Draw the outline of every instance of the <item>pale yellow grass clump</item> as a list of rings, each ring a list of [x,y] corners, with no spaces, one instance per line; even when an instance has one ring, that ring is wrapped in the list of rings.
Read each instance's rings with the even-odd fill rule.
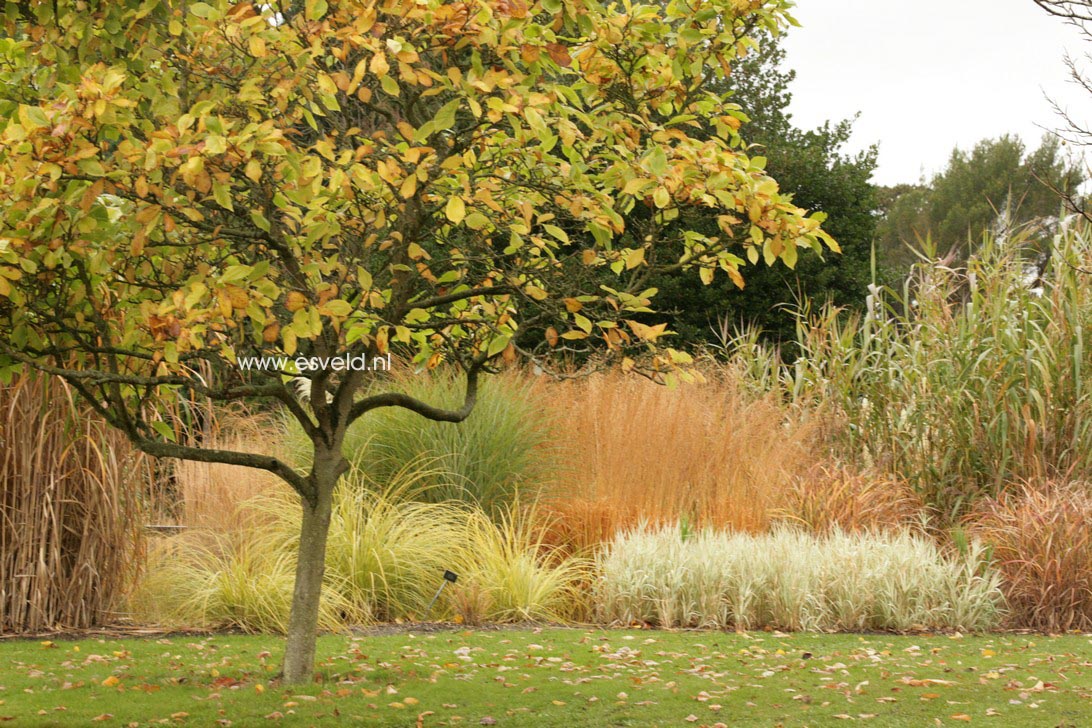
[[[411,463],[385,486],[370,482],[358,471],[351,472],[336,492],[327,552],[321,627],[333,629],[379,621],[455,618],[465,621],[553,621],[569,619],[585,610],[578,585],[590,582],[589,561],[556,555],[543,546],[533,513],[516,504],[491,521],[479,507],[459,501],[432,503],[416,499],[421,483],[433,481],[435,474],[420,463]],[[217,531],[206,524],[162,540],[153,555],[148,577],[132,602],[138,619],[176,626],[235,627],[252,631],[283,632],[288,618],[300,518],[299,499],[284,486],[260,494],[236,507],[247,515],[230,518],[235,530]],[[429,603],[447,568],[459,574],[459,582],[429,609]]]

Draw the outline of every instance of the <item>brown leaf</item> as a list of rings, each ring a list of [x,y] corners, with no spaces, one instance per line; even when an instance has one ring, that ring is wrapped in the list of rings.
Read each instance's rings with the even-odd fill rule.
[[[563,67],[571,66],[572,60],[565,46],[557,43],[547,43],[546,46],[547,53],[554,62]]]

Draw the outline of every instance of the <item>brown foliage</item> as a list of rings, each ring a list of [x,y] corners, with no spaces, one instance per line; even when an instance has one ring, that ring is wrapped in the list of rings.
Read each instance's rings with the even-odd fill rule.
[[[1008,490],[998,498],[985,501],[967,518],[969,532],[980,537],[992,547],[994,558],[1004,577],[1003,587],[1008,601],[1014,626],[1051,631],[1092,630],[1092,485],[1080,482],[1066,483],[1028,484]]]
[[[786,505],[777,515],[781,519],[802,524],[812,532],[824,533],[836,528],[846,531],[880,530],[914,525],[924,513],[924,504],[907,483],[894,477],[866,471],[856,471],[844,466],[818,465],[798,479],[788,496]]]

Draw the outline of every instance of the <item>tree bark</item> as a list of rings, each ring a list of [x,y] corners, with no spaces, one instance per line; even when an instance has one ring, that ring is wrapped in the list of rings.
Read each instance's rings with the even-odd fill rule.
[[[302,498],[302,515],[296,575],[290,614],[283,670],[284,684],[305,684],[313,680],[320,603],[325,563],[325,555],[332,510],[333,491],[343,469],[341,453],[321,452],[316,449],[314,467],[310,478],[315,499]]]

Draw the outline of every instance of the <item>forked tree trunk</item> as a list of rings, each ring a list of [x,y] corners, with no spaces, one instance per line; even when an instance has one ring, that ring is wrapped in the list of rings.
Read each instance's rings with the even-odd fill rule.
[[[333,492],[339,477],[340,456],[316,452],[312,481],[318,494],[314,505],[302,498],[302,515],[297,566],[288,630],[283,672],[283,679],[286,684],[308,683],[313,679],[319,614],[327,539],[331,518]]]

